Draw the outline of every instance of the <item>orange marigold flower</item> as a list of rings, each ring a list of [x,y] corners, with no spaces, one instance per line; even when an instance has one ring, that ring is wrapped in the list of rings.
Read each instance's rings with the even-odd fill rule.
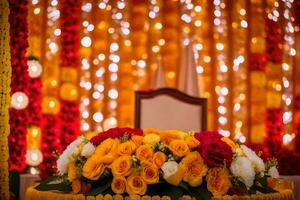
[[[206,175],[207,186],[208,190],[214,195],[212,196],[221,196],[227,193],[229,189],[231,186],[231,182],[229,177],[229,173],[227,169],[223,168],[211,168],[208,172],[207,177]]]

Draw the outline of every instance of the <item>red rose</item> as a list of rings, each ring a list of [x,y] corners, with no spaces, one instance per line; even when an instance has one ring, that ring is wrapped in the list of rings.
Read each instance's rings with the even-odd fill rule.
[[[90,142],[96,146],[97,146],[103,141],[109,138],[118,138],[126,134],[131,136],[132,135],[143,135],[143,131],[140,129],[124,128],[120,128],[116,127],[118,128],[112,128],[106,131],[100,133],[92,138],[91,138]]]
[[[201,132],[195,134],[195,138],[199,140],[200,142],[198,149],[201,155],[205,161],[208,166],[212,168],[215,167],[223,167],[225,163],[228,168],[231,164],[233,155],[231,148],[231,147],[221,140],[222,136],[216,132]]]

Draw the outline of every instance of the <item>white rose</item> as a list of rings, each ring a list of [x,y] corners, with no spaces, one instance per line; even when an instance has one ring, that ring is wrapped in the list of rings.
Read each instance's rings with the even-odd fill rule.
[[[234,176],[240,178],[245,185],[249,188],[253,185],[255,177],[255,172],[251,162],[247,157],[242,156],[240,157],[236,157],[238,158],[234,159],[232,163],[231,162],[230,170]]]
[[[67,147],[64,151],[60,156],[57,161],[57,168],[59,173],[62,174],[66,173],[67,171],[67,169],[70,159],[72,159],[72,154],[77,151],[76,150],[78,146],[79,145],[84,141],[84,137],[82,136],[79,137],[67,146]]]
[[[163,172],[163,177],[164,179],[168,179],[171,176],[177,173],[178,169],[178,163],[175,161],[167,161],[169,162],[165,162],[162,166],[161,168]]]
[[[276,167],[275,166],[271,167],[268,171],[268,175],[269,175],[273,178],[279,178],[279,173]]]
[[[95,148],[93,144],[89,142],[83,147],[81,154],[81,156],[88,157],[92,155],[95,151]]]
[[[257,172],[261,173],[265,171],[265,165],[262,159],[258,156],[257,156],[255,152],[246,146],[245,145],[241,145],[241,147],[246,156],[250,159],[255,168]]]

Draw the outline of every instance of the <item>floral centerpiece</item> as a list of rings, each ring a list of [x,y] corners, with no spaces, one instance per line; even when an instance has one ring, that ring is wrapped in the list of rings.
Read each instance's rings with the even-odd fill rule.
[[[35,189],[40,190],[57,190],[94,196],[107,194],[114,195],[151,195],[167,196],[172,199],[178,199],[182,196],[188,195],[197,199],[206,199],[226,195],[245,195],[258,193],[272,193],[276,184],[275,179],[279,177],[275,159],[269,160],[265,163],[257,154],[246,146],[233,141],[229,138],[223,137],[217,132],[207,132],[191,133],[175,130],[161,131],[150,129],[113,128],[99,134],[89,140],[81,136],[71,143],[59,157],[57,161],[57,174],[41,182]]]

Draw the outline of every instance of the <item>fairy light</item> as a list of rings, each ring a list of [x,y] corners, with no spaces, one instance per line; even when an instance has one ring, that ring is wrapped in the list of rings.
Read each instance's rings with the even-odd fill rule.
[[[286,145],[292,142],[293,138],[293,132],[292,134],[293,129],[292,125],[293,117],[292,103],[293,95],[293,85],[292,81],[293,66],[294,64],[293,59],[296,54],[295,45],[295,36],[293,24],[294,19],[292,15],[292,6],[293,0],[283,0],[284,6],[283,14],[284,22],[284,36],[283,57],[282,72],[283,76],[282,81],[283,88],[282,86],[283,116],[283,126],[284,124],[283,132],[284,130],[283,143]],[[279,12],[278,13],[274,8],[271,17],[275,22],[279,16]]]
[[[80,104],[80,110],[82,114],[80,121],[80,127],[81,131],[85,132],[90,131],[92,127],[90,126],[91,116],[90,109],[91,103],[87,103],[85,99],[88,99],[91,95],[92,91],[91,72],[91,65],[93,64],[91,60],[91,54],[88,49],[92,47],[93,41],[91,35],[92,34],[94,25],[92,24],[91,17],[91,12],[93,8],[92,1],[90,0],[84,0],[81,5],[81,16],[82,22],[81,27],[80,52],[85,52],[80,56],[81,65],[80,72],[81,70],[80,85],[80,91],[81,95]]]
[[[246,111],[247,113],[247,103],[244,98],[243,98],[247,91],[247,84],[246,80],[248,67],[246,61],[246,50],[247,46],[245,38],[247,37],[247,26],[248,28],[247,15],[246,4],[247,4],[246,0],[241,0],[237,3],[232,4],[231,14],[232,18],[232,36],[235,40],[232,44],[231,50],[232,52],[232,72],[233,77],[232,94],[232,105],[233,103],[232,112],[232,120],[233,137],[243,143],[247,140],[245,136],[248,130],[246,126],[247,118]],[[226,68],[224,67],[219,71],[227,72]]]
[[[213,5],[214,3],[214,30],[216,35],[215,44],[215,51],[217,60],[216,64],[217,70],[216,74],[218,78],[217,77],[216,82],[215,91],[217,96],[222,102],[218,101],[219,105],[217,106],[217,110],[218,126],[220,134],[229,138],[230,134],[229,130],[230,126],[228,122],[228,114],[227,109],[229,102],[229,94],[228,79],[229,79],[227,63],[228,63],[227,52],[227,40],[226,40],[228,33],[228,28],[227,23],[225,19],[226,14],[225,5],[225,1],[214,0]]]

